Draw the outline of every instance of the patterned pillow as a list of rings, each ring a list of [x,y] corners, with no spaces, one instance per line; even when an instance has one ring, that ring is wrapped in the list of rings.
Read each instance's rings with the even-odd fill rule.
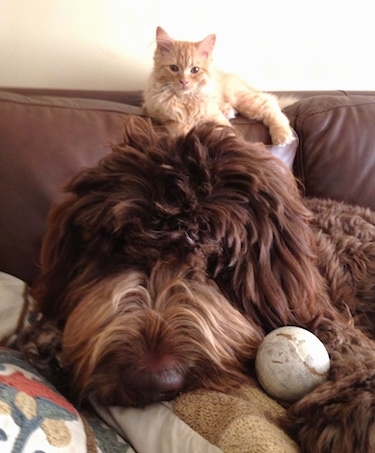
[[[94,415],[88,414],[82,414],[50,384],[30,365],[23,360],[19,352],[1,347],[0,352],[0,449],[2,453],[8,452],[69,453],[77,452],[98,453],[125,453],[134,451],[115,432]]]
[[[11,348],[3,346],[0,350],[0,453],[134,453],[134,451],[116,432],[93,413],[79,411],[65,398],[31,365],[24,360],[20,352]],[[15,277],[0,272],[0,341],[12,340],[12,332],[15,332],[26,294],[25,289],[25,283]],[[8,346],[13,341],[7,341]]]
[[[87,442],[83,423],[76,409],[36,374],[29,366],[25,364],[19,355],[12,351],[2,350],[0,354],[0,394],[1,398],[0,405],[0,441],[1,451],[7,450],[11,451],[12,446],[18,451],[54,451],[58,448],[61,452],[69,451],[69,447],[74,443],[80,451],[85,451]]]

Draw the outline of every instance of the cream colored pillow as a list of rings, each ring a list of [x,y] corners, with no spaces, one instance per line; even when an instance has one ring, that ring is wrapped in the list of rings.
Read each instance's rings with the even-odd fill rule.
[[[21,280],[6,273],[0,272],[0,342],[6,341],[16,330],[24,305],[25,299],[25,295],[27,288],[26,284]]]

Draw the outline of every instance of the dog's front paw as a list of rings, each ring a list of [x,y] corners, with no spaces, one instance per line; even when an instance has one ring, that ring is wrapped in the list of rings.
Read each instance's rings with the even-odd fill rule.
[[[352,377],[343,378],[342,382],[329,381],[324,384],[290,407],[287,412],[286,418],[281,422],[286,431],[291,435],[301,447],[304,453],[348,453],[361,452],[366,453],[375,452],[375,405],[374,390],[375,376],[370,376],[360,381],[356,381],[356,387],[353,379],[352,385],[347,386],[347,381]]]

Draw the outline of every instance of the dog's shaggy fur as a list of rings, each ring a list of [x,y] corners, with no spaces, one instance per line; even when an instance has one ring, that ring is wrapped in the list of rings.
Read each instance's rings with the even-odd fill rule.
[[[329,380],[288,408],[284,426],[306,452],[323,453],[375,452],[375,214],[367,210],[329,201],[314,200],[303,202],[292,174],[261,145],[249,144],[229,129],[207,125],[193,130],[184,138],[170,138],[161,131],[156,131],[148,119],[133,117],[127,122],[124,143],[119,145],[94,168],[85,170],[68,184],[66,198],[52,210],[42,252],[42,276],[32,290],[44,318],[23,337],[23,348],[28,357],[45,371],[53,365],[53,357],[60,356],[63,366],[71,376],[73,389],[81,399],[91,395],[102,403],[142,406],[151,402],[175,397],[178,393],[200,387],[225,391],[243,381],[246,373],[253,373],[253,358],[266,332],[283,325],[297,325],[310,329],[325,343],[331,358]]]

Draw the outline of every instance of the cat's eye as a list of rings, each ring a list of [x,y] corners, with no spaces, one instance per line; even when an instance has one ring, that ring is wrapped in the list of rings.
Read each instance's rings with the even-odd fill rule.
[[[196,66],[194,67],[192,67],[190,71],[190,72],[194,74],[198,73],[200,68]]]
[[[169,68],[172,72],[178,72],[179,70],[178,66],[176,65],[170,65]]]

